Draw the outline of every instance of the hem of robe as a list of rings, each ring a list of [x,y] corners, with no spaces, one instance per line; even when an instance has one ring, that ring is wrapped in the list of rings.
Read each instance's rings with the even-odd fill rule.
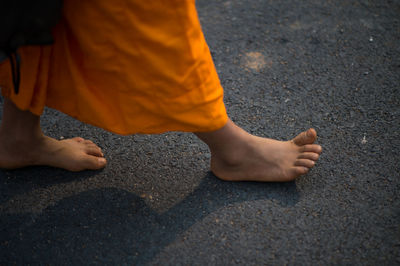
[[[119,135],[148,134],[161,134],[167,132],[211,132],[221,129],[227,123],[228,117],[223,100],[219,99],[219,104],[211,103],[210,106],[206,106],[205,109],[212,109],[212,106],[217,106],[219,110],[214,110],[215,115],[210,117],[206,126],[198,126],[188,125],[184,123],[168,122],[155,128],[138,130],[132,129],[125,129],[109,127],[103,124],[97,123],[90,119],[84,118],[77,114],[46,101],[45,91],[37,88],[38,85],[44,82],[44,77],[37,76],[39,77],[29,76],[31,82],[27,82],[27,77],[23,76],[23,79],[21,78],[19,93],[15,94],[14,92],[9,60],[6,60],[0,63],[0,83],[1,95],[14,103],[19,110],[28,111],[37,116],[41,116],[45,107],[51,108],[61,112],[77,120]],[[47,55],[49,47],[42,47],[43,53]],[[23,60],[21,64],[25,65],[33,62]],[[35,82],[34,86],[32,83],[32,77]],[[23,47],[29,51],[30,47]],[[39,71],[35,71],[35,75],[41,72]],[[207,110],[208,113],[214,113]],[[34,47],[32,48],[36,49],[39,47]]]

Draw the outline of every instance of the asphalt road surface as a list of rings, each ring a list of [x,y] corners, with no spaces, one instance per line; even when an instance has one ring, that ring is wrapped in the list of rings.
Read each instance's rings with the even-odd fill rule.
[[[46,167],[33,167],[12,171],[0,171],[0,264],[84,265],[93,264],[118,265],[282,265],[287,264],[310,265],[400,265],[400,14],[400,0],[253,0],[207,1],[197,1],[200,19],[225,91],[225,100],[229,114],[235,122],[254,134],[280,139],[293,138],[299,131],[312,127],[317,129],[324,152],[318,164],[309,174],[289,183],[264,184],[248,182],[234,183],[219,181],[208,169],[209,154],[206,146],[189,133],[170,133],[159,135],[139,135],[123,137],[81,123],[53,110],[47,109],[42,119],[44,132],[56,138],[80,136],[92,139],[103,148],[109,163],[105,170],[73,173]]]

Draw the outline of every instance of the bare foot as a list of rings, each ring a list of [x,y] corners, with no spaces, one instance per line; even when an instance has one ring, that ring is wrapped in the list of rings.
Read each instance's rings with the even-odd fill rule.
[[[288,141],[279,141],[271,139],[258,137],[252,135],[244,131],[229,120],[227,124],[221,129],[217,131],[209,133],[199,133],[196,135],[208,144],[212,153],[211,162],[211,169],[215,175],[221,179],[229,181],[252,181],[275,182],[291,181],[299,176],[307,173],[316,163],[322,150],[321,146],[312,143],[316,142],[317,134],[314,128],[300,134],[292,140]]]
[[[0,138],[0,168],[8,169],[12,169],[36,165],[43,165],[61,168],[71,171],[80,171],[88,169],[94,170],[103,168],[106,164],[106,161],[100,148],[90,140],[85,140],[79,137],[60,141],[43,135],[33,139],[19,140],[11,140],[4,137]]]
[[[40,126],[40,117],[29,112],[18,109],[9,99],[5,98],[3,108],[3,115],[0,130],[0,168],[8,169],[12,169],[35,165],[43,165],[61,168],[71,171],[79,171],[89,169],[93,170],[102,168],[106,165],[106,161],[100,148],[91,141],[80,138],[75,138],[63,140],[58,140],[45,136],[42,132]]]

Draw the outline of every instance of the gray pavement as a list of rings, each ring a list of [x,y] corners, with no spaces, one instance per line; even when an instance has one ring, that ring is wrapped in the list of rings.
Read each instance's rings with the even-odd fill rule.
[[[254,134],[285,140],[311,126],[317,129],[324,152],[317,166],[307,175],[291,183],[262,184],[249,182],[233,183],[220,181],[208,171],[209,154],[207,148],[192,135],[184,133],[170,133],[159,135],[118,136],[79,122],[50,109],[46,110],[42,120],[43,129],[51,136],[58,138],[80,136],[92,139],[104,149],[109,164],[105,170],[73,173],[46,167],[33,167],[12,171],[0,171],[0,264],[86,265],[91,264],[122,265],[273,265],[293,264],[306,265],[400,265],[400,59],[400,0],[334,0],[328,1],[306,0],[202,1],[197,2],[200,19],[224,88],[228,112],[235,122]]]

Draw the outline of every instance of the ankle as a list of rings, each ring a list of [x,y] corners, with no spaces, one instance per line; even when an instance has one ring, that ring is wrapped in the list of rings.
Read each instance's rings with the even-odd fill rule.
[[[36,143],[41,142],[44,136],[42,132],[24,132],[20,130],[5,130],[4,128],[0,128],[0,142],[4,145],[10,145],[20,147],[26,146],[30,146],[33,144],[31,143]]]
[[[236,125],[229,119],[225,126],[217,131],[202,133],[195,133],[199,138],[207,144],[211,152],[213,160],[218,160],[222,163],[229,165],[236,165],[240,164],[247,155],[249,150],[249,146],[253,145],[253,137],[248,133]]]
[[[210,148],[211,153],[213,159],[217,159],[222,163],[228,166],[234,166],[241,165],[246,158],[251,155],[251,151],[253,146],[253,142],[251,138],[242,139],[244,138],[239,138],[234,141],[228,143],[230,144],[221,149],[214,149]]]
[[[6,98],[4,102],[3,109],[3,115],[0,128],[0,140],[2,141],[6,140],[7,141],[22,142],[20,143],[28,142],[40,139],[43,137],[43,134],[40,127],[40,117],[28,111],[20,110],[13,102]]]

